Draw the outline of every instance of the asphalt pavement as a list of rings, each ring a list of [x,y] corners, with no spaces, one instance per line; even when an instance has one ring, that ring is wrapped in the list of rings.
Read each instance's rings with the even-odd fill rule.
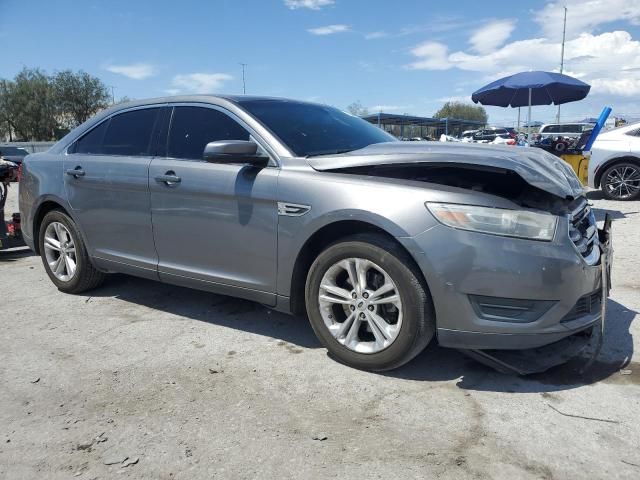
[[[527,378],[500,374],[456,352],[433,345],[404,368],[384,374],[361,372],[335,362],[318,343],[306,319],[279,314],[255,303],[113,274],[101,289],[74,296],[58,292],[45,273],[40,259],[29,252],[0,252],[0,479],[131,478],[176,479],[227,478],[355,478],[640,479],[640,366],[635,352],[639,345],[640,277],[640,202],[610,202],[594,191],[590,195],[600,221],[608,211],[614,219],[614,270],[605,341],[601,355],[590,371],[581,375],[579,361]],[[16,188],[12,188],[6,214],[16,210]]]

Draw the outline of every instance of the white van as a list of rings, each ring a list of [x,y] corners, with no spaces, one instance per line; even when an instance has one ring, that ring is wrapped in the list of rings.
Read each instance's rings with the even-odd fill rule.
[[[545,124],[540,127],[539,134],[541,138],[552,137],[569,137],[576,138],[581,136],[584,131],[593,129],[595,124],[587,123],[556,123],[554,124]]]

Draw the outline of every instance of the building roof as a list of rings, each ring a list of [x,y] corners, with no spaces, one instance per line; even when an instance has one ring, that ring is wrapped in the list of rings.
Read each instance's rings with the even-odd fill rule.
[[[394,114],[380,112],[380,113],[363,116],[362,118],[367,121],[374,124],[393,125],[405,125],[431,127],[438,127],[446,124],[450,127],[459,126],[482,126],[486,123],[480,121],[449,118],[435,118],[415,116],[410,115]]]

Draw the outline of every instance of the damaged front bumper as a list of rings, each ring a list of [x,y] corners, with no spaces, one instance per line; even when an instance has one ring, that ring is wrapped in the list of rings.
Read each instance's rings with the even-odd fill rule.
[[[611,271],[613,255],[611,236],[611,220],[607,213],[603,228],[598,230],[601,251],[600,268],[602,287],[600,291],[599,307],[600,319],[594,326],[546,346],[527,350],[498,350],[490,351],[478,350],[460,350],[464,353],[474,359],[503,373],[525,375],[543,372],[555,366],[563,364],[572,358],[586,354],[585,363],[582,370],[586,371],[593,363],[599,355],[605,336],[605,332],[607,301],[611,286]]]
[[[578,256],[573,246],[561,236],[549,245],[538,242],[526,242],[476,234],[454,233],[458,242],[451,242],[451,235],[443,234],[441,254],[433,254],[434,243],[438,245],[440,232],[425,232],[429,239],[418,240],[417,245],[406,241],[405,246],[414,248],[413,252],[430,286],[436,312],[438,341],[442,346],[460,349],[474,358],[499,370],[512,373],[527,374],[543,371],[588,351],[595,357],[599,352],[602,343],[606,313],[606,300],[609,294],[612,256],[611,223],[607,215],[603,228],[598,230],[600,261],[594,265],[589,265]],[[531,304],[530,312],[540,308],[545,312],[533,319],[519,314],[512,320],[496,313],[496,307],[502,307],[504,311],[523,310]],[[474,302],[476,298],[496,298],[496,305],[488,305],[494,310],[480,310]],[[421,249],[420,245],[429,243],[431,251]]]

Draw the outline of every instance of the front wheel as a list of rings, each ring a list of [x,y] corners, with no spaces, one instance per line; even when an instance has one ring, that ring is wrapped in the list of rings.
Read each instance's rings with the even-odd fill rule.
[[[103,280],[105,275],[96,269],[91,263],[81,236],[73,220],[61,210],[52,210],[45,215],[40,226],[39,239],[39,249],[46,272],[58,289],[67,293],[79,293],[97,287]]]
[[[309,272],[306,287],[306,303],[308,316],[316,335],[333,356],[345,364],[366,370],[381,371],[396,368],[409,361],[422,351],[433,337],[435,330],[435,317],[430,297],[411,258],[394,242],[382,236],[371,234],[361,234],[346,239],[330,246],[317,257]]]
[[[627,162],[623,163],[618,163],[613,165],[603,172],[601,183],[601,188],[606,198],[613,200],[633,200],[640,197],[640,165],[634,163]]]

